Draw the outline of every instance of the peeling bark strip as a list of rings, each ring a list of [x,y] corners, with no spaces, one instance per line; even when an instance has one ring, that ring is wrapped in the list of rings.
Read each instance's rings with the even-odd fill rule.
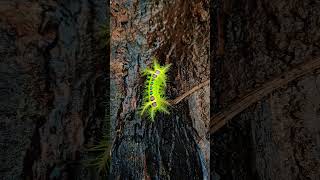
[[[319,68],[320,68],[320,59],[319,57],[302,64],[296,68],[295,68],[290,71],[283,74],[271,81],[266,83],[261,87],[253,91],[239,100],[239,101],[230,106],[230,108],[211,117],[209,135],[215,132],[225,125],[229,121],[238,114],[247,108],[275,90],[285,85],[291,81],[303,76]]]

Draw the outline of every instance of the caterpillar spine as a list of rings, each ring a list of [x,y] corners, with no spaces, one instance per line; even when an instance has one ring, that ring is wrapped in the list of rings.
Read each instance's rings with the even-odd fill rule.
[[[157,112],[162,112],[168,114],[169,114],[168,107],[170,105],[167,100],[165,95],[165,91],[167,80],[167,73],[171,65],[171,64],[166,65],[164,66],[160,66],[160,65],[154,57],[153,64],[153,65],[152,69],[148,68],[147,68],[143,71],[143,75],[148,77],[147,78],[144,91],[143,102],[141,109],[141,117],[145,114],[147,114],[150,120],[153,121]]]

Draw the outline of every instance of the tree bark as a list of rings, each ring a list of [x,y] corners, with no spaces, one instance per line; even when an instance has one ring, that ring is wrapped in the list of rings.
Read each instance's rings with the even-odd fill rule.
[[[196,86],[209,79],[209,12],[209,5],[207,0],[187,1],[180,0],[168,1],[145,1],[141,0],[133,1],[129,0],[119,1],[112,0],[111,5],[111,99],[112,104],[111,113],[111,120],[113,124],[114,140],[112,155],[111,178],[116,179],[179,179],[183,178],[200,179],[208,178],[209,158],[209,141],[206,136],[207,129],[209,122],[209,86],[200,89],[171,108],[170,115],[157,115],[155,122],[151,123],[139,115],[139,109],[143,92],[143,78],[139,72],[151,64],[151,57],[155,56],[162,65],[170,63],[172,64],[169,74],[169,81],[167,91],[168,99],[174,99]]]
[[[213,12],[211,17],[213,24],[218,29],[212,35],[214,49],[211,57],[214,62],[213,72],[212,105],[211,111],[213,116],[220,112],[227,111],[231,105],[260,87],[268,87],[264,84],[295,68],[304,66],[308,60],[320,58],[319,33],[319,22],[320,2],[311,0],[301,1],[290,0],[286,1],[267,1],[261,0],[255,1],[247,0],[241,1],[229,0],[212,2]],[[319,179],[320,175],[319,140],[319,104],[320,98],[318,89],[319,83],[319,71],[315,70],[310,73],[301,76],[278,89],[274,89],[247,108],[243,111],[238,113],[223,127],[211,135],[211,179]]]
[[[101,126],[105,111],[103,103],[106,89],[106,50],[103,46],[104,43],[99,36],[101,29],[99,27],[106,24],[106,2],[98,0],[88,1],[83,0],[75,1],[26,1],[6,0],[0,2],[0,89],[0,117],[1,121],[0,130],[0,155],[1,159],[0,174],[1,179],[31,179],[35,180],[50,179],[94,179],[97,173],[88,171],[82,163],[86,156],[84,144],[91,144]]]

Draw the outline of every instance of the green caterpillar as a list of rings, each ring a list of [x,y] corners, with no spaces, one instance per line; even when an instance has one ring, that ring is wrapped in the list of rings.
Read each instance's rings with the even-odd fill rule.
[[[154,58],[153,63],[153,68],[151,69],[147,68],[143,71],[143,75],[148,77],[147,78],[144,93],[143,99],[143,103],[141,109],[141,117],[146,112],[150,120],[153,121],[157,112],[163,112],[169,114],[168,107],[170,105],[167,101],[166,97],[165,96],[165,91],[167,80],[168,79],[166,74],[170,68],[171,64],[166,65],[162,66],[157,62],[156,58]]]

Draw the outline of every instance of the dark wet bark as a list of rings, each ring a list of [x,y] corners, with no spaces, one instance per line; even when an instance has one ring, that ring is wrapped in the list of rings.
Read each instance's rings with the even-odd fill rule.
[[[228,1],[217,1],[213,3],[212,26],[218,29],[214,31],[211,38],[217,40],[212,42],[214,49],[212,59],[217,66],[213,68],[213,77],[218,80],[211,91],[213,98],[212,102],[214,107],[211,111],[215,113],[227,109],[229,105],[266,83],[291,69],[301,65],[312,59],[320,57],[319,34],[319,23],[320,2],[311,0],[303,1],[285,1],[236,1],[230,0]],[[320,95],[318,90],[319,82],[319,71],[314,71],[295,80],[276,90],[233,118],[228,125],[211,135],[211,179],[319,179],[319,146],[319,110]]]

